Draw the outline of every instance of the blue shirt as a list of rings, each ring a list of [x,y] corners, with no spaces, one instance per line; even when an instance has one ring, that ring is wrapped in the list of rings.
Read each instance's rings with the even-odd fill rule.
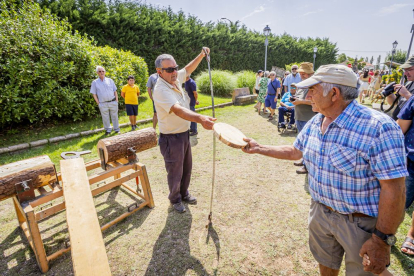
[[[149,76],[151,77],[149,77],[147,82],[146,87],[151,89],[151,91],[153,91],[156,83],[158,79],[159,75],[156,73],[153,74]]]
[[[305,126],[294,143],[294,147],[303,152],[304,162],[308,170],[310,194],[314,200],[328,206],[341,213],[347,214],[357,212],[363,213],[373,217],[378,217],[378,207],[381,189],[379,180],[392,179],[407,176],[404,142],[404,138],[400,128],[390,116],[358,104],[354,99],[345,109],[327,128],[324,135],[321,131],[321,126],[324,116],[320,114],[315,115]]]
[[[197,89],[197,87],[195,81],[191,78],[189,78],[189,80],[185,82],[185,89],[187,93],[190,98],[190,106],[194,107],[196,103],[196,99],[195,99],[193,91],[196,91]]]
[[[111,101],[115,98],[115,94],[114,93],[117,89],[112,79],[105,77],[103,81],[99,78],[93,81],[91,86],[90,93],[92,94],[96,94],[100,103],[102,102],[106,102]]]
[[[295,74],[297,75],[295,76],[294,77],[292,73],[288,75],[284,80],[283,85],[286,86],[287,86],[288,90],[287,92],[290,92],[290,87],[292,83],[298,83],[302,81],[302,80],[299,73]]]
[[[281,100],[281,103],[282,101],[285,105],[290,106],[294,106],[294,104],[293,103],[289,101],[290,96],[291,98],[291,94],[292,93],[288,92],[284,94]]]
[[[277,90],[275,89],[280,88],[280,83],[278,79],[276,77],[274,81],[270,81],[268,85],[268,95],[276,95],[277,91]]]
[[[407,164],[407,168],[409,172],[410,173],[414,173],[414,125],[412,122],[409,128],[405,134],[405,139],[404,139],[407,158],[410,160]],[[398,115],[398,118],[404,120],[410,120],[412,121],[414,117],[414,97],[411,97],[404,106],[401,110]]]

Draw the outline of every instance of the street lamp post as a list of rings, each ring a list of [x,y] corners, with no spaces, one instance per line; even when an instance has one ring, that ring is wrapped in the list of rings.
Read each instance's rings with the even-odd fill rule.
[[[409,46],[409,48],[407,54],[406,60],[408,60],[409,57],[412,44],[414,35],[414,24],[412,25],[411,34],[412,32],[411,40]],[[414,8],[413,10],[413,17],[414,15]]]
[[[317,52],[317,47],[315,46],[313,49],[314,54],[313,57],[313,71],[315,67],[316,54]]]
[[[266,26],[263,30],[265,37],[266,35],[265,44],[265,61],[264,70],[266,73],[267,61],[267,54],[268,38],[269,33],[270,35],[271,30],[267,24]]]
[[[232,25],[232,21],[227,18],[222,18],[219,20],[228,20],[230,24],[231,25]]]
[[[396,51],[396,46],[397,48],[398,42],[396,41],[394,41],[392,45],[393,45],[392,54],[392,56],[390,64],[390,69],[389,73],[391,76],[392,72],[392,64],[394,55]]]

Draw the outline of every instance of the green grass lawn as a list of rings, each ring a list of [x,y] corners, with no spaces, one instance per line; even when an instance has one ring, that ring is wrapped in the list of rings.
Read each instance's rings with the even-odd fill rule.
[[[199,135],[190,137],[193,157],[193,168],[190,191],[198,200],[198,205],[188,205],[186,214],[176,214],[169,205],[167,178],[163,158],[158,147],[138,153],[139,161],[146,165],[155,205],[154,209],[144,208],[102,233],[111,269],[113,275],[311,275],[318,275],[318,265],[311,255],[308,244],[308,222],[310,195],[303,189],[305,176],[296,174],[292,161],[275,159],[258,155],[249,155],[225,145],[217,140],[216,149],[216,178],[213,202],[213,224],[211,228],[205,228],[209,211],[212,173],[213,133],[199,126]],[[12,200],[8,199],[0,202],[0,275],[40,275],[33,252],[18,226]],[[216,109],[216,116],[219,122],[229,123],[262,144],[277,145],[293,144],[297,134],[293,132],[278,133],[275,121],[268,121],[265,115],[258,115],[252,105],[242,106],[232,106]],[[82,156],[86,161],[97,159],[96,144],[103,135],[97,134],[86,137],[74,139],[9,155],[0,155],[1,164],[43,154],[49,155],[59,171],[60,152],[70,150],[93,150],[92,154]],[[93,198],[101,226],[124,212],[129,204],[135,202],[123,188],[111,190]],[[64,246],[64,241],[69,239],[67,230],[65,210],[39,223],[47,253],[51,254]],[[395,275],[414,275],[414,261],[400,252],[400,247],[409,228],[413,207],[407,211],[397,234],[398,242],[392,249],[390,270]],[[51,262],[51,270],[45,275],[73,275],[71,254],[67,253]],[[202,114],[211,115],[211,110],[205,110]],[[134,179],[126,183],[133,187]],[[342,267],[340,275],[344,276],[345,272]]]
[[[5,133],[0,133],[0,147],[10,146],[22,143],[26,143],[38,140],[51,138],[63,135],[101,128],[103,128],[102,120],[100,115],[97,116],[88,120],[76,122],[63,122],[58,119],[57,118],[55,123],[49,123],[46,125],[42,125],[18,127],[3,132]],[[152,118],[153,112],[152,102],[146,92],[145,94],[139,97],[139,110],[137,120]],[[199,99],[200,105],[196,106],[196,108],[211,106],[211,96],[199,93]],[[119,124],[129,123],[129,119],[124,109],[119,111]],[[231,97],[215,97],[215,105],[229,102],[231,101]],[[130,127],[121,129],[121,132],[129,131]]]

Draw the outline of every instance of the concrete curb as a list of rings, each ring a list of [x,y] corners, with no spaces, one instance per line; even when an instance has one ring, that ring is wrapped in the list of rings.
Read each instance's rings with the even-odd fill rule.
[[[86,136],[97,133],[103,132],[106,130],[103,128],[98,128],[100,129],[89,130],[78,133],[66,134],[68,135],[54,137],[52,138],[39,140],[7,147],[0,148],[0,154],[13,152],[15,151],[32,148],[48,144],[55,143],[83,136]],[[137,125],[152,122],[152,118],[147,119],[137,120]],[[215,108],[220,108],[233,105],[233,102],[226,103],[215,105]],[[205,110],[212,109],[212,105],[207,107],[199,108],[196,109],[196,112]],[[125,123],[120,125],[121,128],[127,127],[131,124]]]

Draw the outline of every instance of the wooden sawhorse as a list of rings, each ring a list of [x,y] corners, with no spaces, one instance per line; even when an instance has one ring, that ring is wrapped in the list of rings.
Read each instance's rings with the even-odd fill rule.
[[[63,196],[63,191],[59,183],[51,187],[51,192],[42,187],[38,188],[40,195],[34,199],[26,202],[19,202],[17,196],[13,196],[13,200],[19,224],[35,254],[40,270],[44,273],[49,270],[49,262],[67,252],[70,251],[70,246],[48,255],[46,253],[40,232],[38,222],[59,212],[65,209],[65,202],[60,203],[35,213],[34,208],[52,201]],[[145,165],[139,162],[130,164],[127,159],[122,159],[109,163],[110,168],[106,170],[88,177],[90,185],[94,184],[114,176],[114,181],[91,190],[92,196],[97,195],[117,187],[121,186],[129,191],[135,196],[142,198],[144,202],[140,204],[135,203],[127,207],[127,211],[101,227],[102,232],[103,231],[132,214],[146,206],[153,209],[154,205],[151,189]],[[87,172],[101,167],[101,160],[95,160],[85,164]],[[137,191],[123,183],[136,178]],[[122,177],[120,174],[129,170],[135,171]],[[142,193],[139,190],[139,182],[141,183]],[[61,181],[61,177],[58,173],[58,180]]]

